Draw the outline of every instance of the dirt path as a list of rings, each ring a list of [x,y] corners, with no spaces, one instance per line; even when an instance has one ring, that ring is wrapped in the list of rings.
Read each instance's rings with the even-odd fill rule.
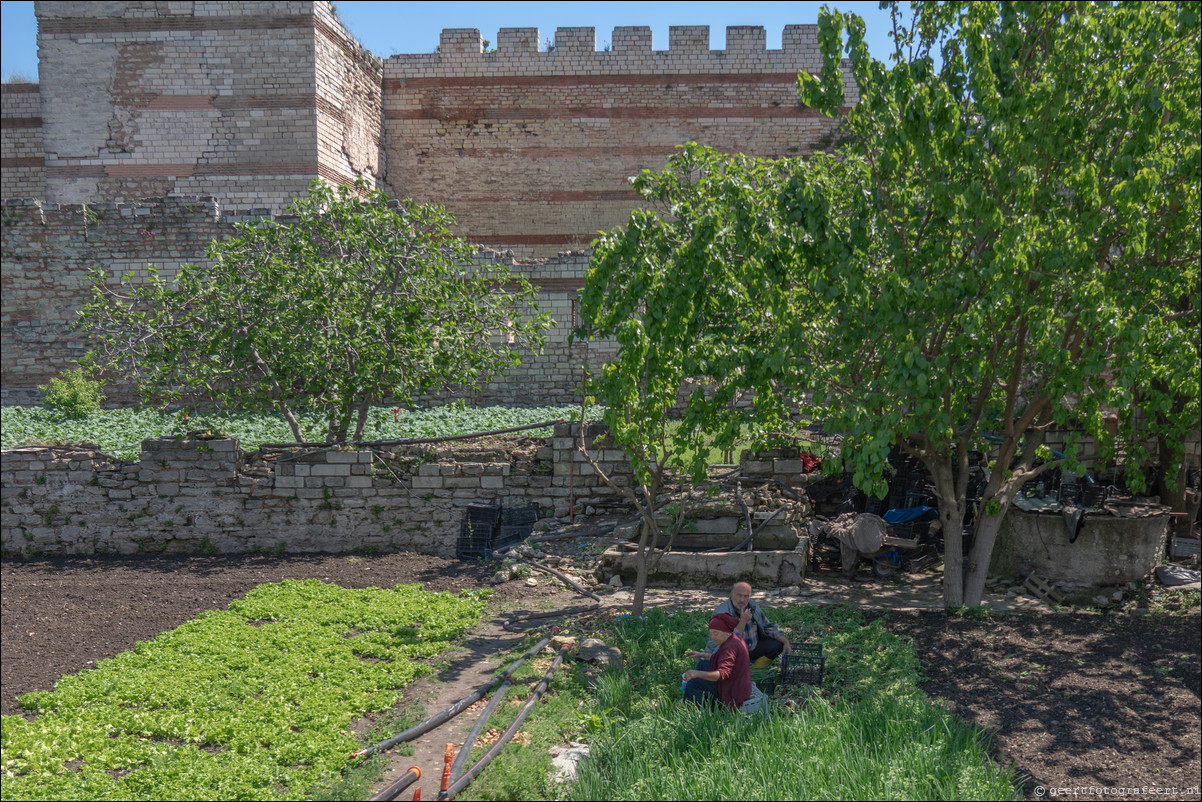
[[[1147,798],[1143,788],[1171,789],[1156,798],[1199,800],[1200,738],[1199,638],[1202,627],[1199,614],[1164,616],[1052,613],[1034,598],[993,593],[988,598],[994,610],[1014,613],[981,619],[942,616],[937,575],[921,574],[902,583],[847,584],[824,573],[809,576],[802,597],[785,599],[771,593],[757,594],[767,608],[789,601],[817,604],[855,603],[871,616],[884,615],[894,633],[914,639],[926,674],[925,690],[992,734],[999,761],[1019,766],[1032,776],[1026,796],[1037,800],[1037,787],[1111,789],[1076,796]],[[367,556],[341,555],[71,559],[0,562],[0,711],[21,715],[15,697],[32,690],[49,690],[61,675],[74,673],[212,609],[223,608],[262,582],[315,578],[352,588],[419,582],[431,591],[494,588],[492,618],[478,626],[441,672],[410,687],[402,704],[420,701],[431,714],[468,694],[518,655],[511,653],[520,636],[501,630],[500,616],[579,605],[580,595],[541,575],[533,588],[522,581],[492,585],[493,566],[409,554]],[[423,796],[436,796],[446,742],[460,743],[475,720],[470,713],[424,737],[413,756],[394,755],[392,777],[416,764],[423,770]],[[650,590],[647,604],[712,608],[728,590]],[[607,606],[628,606],[629,591],[605,594]]]

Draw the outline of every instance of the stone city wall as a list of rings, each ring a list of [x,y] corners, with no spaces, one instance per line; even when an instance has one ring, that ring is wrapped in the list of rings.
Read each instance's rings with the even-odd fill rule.
[[[0,94],[3,103],[0,110],[0,198],[45,198],[44,155],[39,85],[35,83],[5,83]]]
[[[170,280],[182,264],[202,263],[209,242],[230,236],[235,223],[264,218],[265,212],[242,214],[223,212],[213,199],[173,197],[132,204],[48,204],[32,201],[4,201],[2,207],[0,282],[4,300],[0,318],[0,396],[5,404],[39,404],[39,386],[76,364],[87,348],[84,338],[71,327],[87,298],[87,279],[92,266],[104,267],[113,283],[129,271],[144,280],[153,264],[162,278]],[[552,259],[517,262],[509,256],[483,250],[479,259],[507,264],[540,288],[536,303],[555,320],[542,355],[523,354],[523,363],[478,390],[457,389],[427,401],[464,397],[476,404],[497,403],[534,406],[577,402],[582,365],[597,367],[614,348],[611,342],[567,342],[576,318],[577,287],[582,286],[588,258],[586,254],[569,254]],[[133,397],[116,387],[109,387],[110,400],[118,404]]]
[[[658,170],[678,145],[691,139],[726,151],[774,158],[809,152],[831,132],[834,122],[798,104],[796,73],[821,68],[816,25],[786,25],[780,50],[767,50],[764,27],[727,27],[725,49],[711,51],[709,26],[672,26],[667,49],[654,50],[650,27],[617,27],[608,48],[598,51],[594,27],[558,28],[552,51],[541,50],[538,28],[502,28],[495,49],[484,53],[478,29],[444,29],[437,53],[392,56],[385,61],[383,109],[388,184],[393,194],[441,202],[457,215],[460,233],[470,240],[523,255],[546,256],[588,246],[598,232],[623,224],[640,200],[628,180],[645,169]],[[844,70],[848,105],[858,98],[850,73]]]
[[[493,448],[441,444],[356,451],[319,449],[303,452],[245,453],[236,439],[158,439],[144,440],[139,461],[128,462],[108,456],[94,446],[26,447],[0,453],[0,538],[5,556],[46,554],[238,552],[281,549],[290,552],[343,552],[357,549],[412,550],[452,557],[468,504],[540,505],[543,515],[567,516],[570,504],[582,512],[587,506],[620,504],[575,448],[578,427],[559,423],[550,438],[525,438],[515,445]],[[621,453],[602,440],[598,461],[616,483],[630,482]]]
[[[46,2],[38,4],[40,93],[46,193],[31,196],[54,203],[119,202],[172,195],[217,197],[223,207],[235,210],[264,209],[279,213],[318,176],[339,182],[353,180],[356,170],[371,179],[378,168],[380,66],[345,30],[327,3],[297,2],[255,3],[231,2],[146,2]]]

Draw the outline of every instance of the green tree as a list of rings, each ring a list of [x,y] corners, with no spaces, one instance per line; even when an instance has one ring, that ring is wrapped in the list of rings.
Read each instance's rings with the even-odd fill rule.
[[[194,397],[237,408],[278,410],[287,419],[298,442],[306,441],[294,413],[301,408],[323,410],[327,420],[326,444],[361,438],[370,404],[385,399],[405,402],[431,388],[477,383],[518,362],[519,348],[540,348],[549,319],[534,307],[534,289],[523,277],[492,263],[477,265],[471,247],[450,233],[451,216],[439,206],[392,199],[363,185],[335,190],[315,180],[307,197],[293,201],[290,220],[239,224],[233,239],[211,243],[208,265],[185,265],[172,285],[155,276],[140,285],[128,274],[118,287],[108,285],[104,271],[94,270],[93,298],[80,315],[99,343],[88,357],[98,367],[134,383],[146,401]]]
[[[796,279],[823,325],[809,328],[795,346],[806,354],[804,385],[831,425],[848,431],[857,445],[856,481],[882,495],[886,453],[895,444],[922,460],[934,480],[946,544],[944,594],[948,607],[980,604],[994,540],[1013,499],[1025,482],[1056,466],[1076,467],[1075,458],[1040,460],[1045,432],[1053,426],[1080,430],[1110,449],[1124,448],[1129,469],[1137,473],[1146,437],[1159,435],[1169,448],[1160,459],[1180,463],[1183,434],[1199,420],[1199,8],[1193,3],[954,3],[913,3],[912,23],[904,27],[894,6],[895,55],[889,67],[868,57],[860,18],[823,11],[819,22],[824,61],[821,75],[798,78],[802,102],[844,118],[843,202],[833,205],[830,183],[803,170],[794,177],[781,203],[793,226]],[[1002,438],[993,448],[964,581],[961,562],[961,528],[966,516],[970,453],[991,450],[986,434]],[[846,56],[859,89],[860,101],[845,114],[840,57]],[[1118,412],[1117,438],[1107,431],[1106,417]]]
[[[669,544],[688,510],[678,507],[669,532],[662,532],[655,513],[674,470],[699,481],[705,476],[707,449],[697,447],[705,441],[716,448],[729,448],[748,419],[748,410],[737,402],[762,388],[748,382],[746,366],[762,352],[776,354],[770,320],[748,313],[758,300],[784,293],[772,244],[778,239],[779,221],[766,213],[789,165],[725,156],[690,143],[670,160],[667,171],[641,174],[633,184],[650,208],[633,212],[628,224],[596,241],[580,303],[579,337],[613,337],[619,350],[588,386],[605,410],[603,419],[633,469],[633,487],[611,482],[594,459],[593,466],[614,489],[634,505],[641,518],[633,609],[640,615],[648,575],[661,545]],[[773,420],[780,407],[761,406],[757,420]],[[584,435],[579,449],[592,459]],[[778,397],[763,391],[766,403]],[[760,370],[755,381],[767,381]],[[784,357],[768,356],[778,364]]]

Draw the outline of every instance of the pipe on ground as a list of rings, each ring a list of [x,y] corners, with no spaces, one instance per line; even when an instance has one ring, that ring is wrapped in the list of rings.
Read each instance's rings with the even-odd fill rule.
[[[375,796],[371,798],[371,802],[389,802],[397,797],[400,792],[418,780],[421,776],[420,768],[414,766],[409,768],[407,772],[399,778],[385,787]]]
[[[471,782],[501,751],[517,732],[524,721],[549,685],[550,680],[562,662],[569,648],[566,643],[559,651],[555,659],[514,720],[498,740],[465,774],[443,789],[438,796],[438,800],[449,800],[468,786]]]
[[[412,740],[434,729],[462,712],[481,698],[500,682],[510,677],[525,660],[542,650],[551,640],[550,634],[528,650],[516,661],[506,668],[504,672],[459,701],[421,722],[388,739],[378,742],[352,754],[349,758],[369,757],[377,752],[389,749],[396,744]]]

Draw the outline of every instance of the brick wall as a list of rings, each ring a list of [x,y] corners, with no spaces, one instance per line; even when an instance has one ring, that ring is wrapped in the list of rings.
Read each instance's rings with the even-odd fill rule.
[[[496,51],[484,53],[478,29],[443,30],[438,54],[395,55],[385,61],[383,110],[388,184],[394,194],[441,202],[454,212],[467,239],[523,255],[543,256],[589,245],[596,233],[624,223],[637,201],[627,179],[645,169],[660,169],[676,146],[690,140],[755,156],[783,156],[808,152],[831,131],[832,121],[797,103],[796,74],[820,69],[816,25],[789,25],[784,28],[782,50],[766,50],[766,31],[760,27],[728,27],[726,50],[710,50],[708,26],[672,26],[667,49],[654,50],[649,27],[615,27],[610,50],[597,51],[594,28],[558,28],[553,52],[540,51],[538,28],[501,28]],[[850,105],[857,100],[854,82],[845,70],[845,87]]]
[[[343,96],[348,71],[354,84],[360,73],[328,65],[318,81],[318,55],[340,61],[357,48],[324,2],[214,2],[166,3],[146,2],[42,2],[37,7],[47,201],[56,202],[128,201],[167,195],[209,195],[231,209],[264,208],[279,212],[320,173],[341,177],[344,171],[327,152],[319,156],[319,121],[326,139],[344,139],[336,128],[350,117],[359,131],[364,124],[357,110],[345,115],[343,103],[372,112],[370,99],[353,89]],[[351,137],[356,143],[371,133]]]
[[[44,155],[39,85],[31,83],[19,84],[4,83],[1,91],[2,107],[0,114],[0,169],[2,173],[1,198],[40,198],[45,196]]]
[[[40,403],[37,387],[75,364],[87,349],[86,342],[71,326],[87,298],[86,280],[92,266],[103,266],[114,283],[129,271],[145,278],[152,263],[163,278],[170,280],[182,264],[203,262],[208,242],[230,236],[236,222],[260,218],[262,214],[224,212],[213,198],[171,197],[148,202],[125,204],[49,204],[36,201],[4,201],[0,209],[0,279],[4,300],[0,316],[0,399],[6,404]],[[524,353],[522,364],[477,391],[455,390],[427,401],[466,397],[474,403],[502,403],[531,406],[577,402],[582,364],[597,368],[612,351],[612,342],[569,343],[577,294],[587,266],[586,254],[569,254],[551,259],[517,261],[511,256],[485,250],[480,260],[502,262],[541,288],[536,301],[555,321],[542,356]],[[108,388],[113,402],[130,398],[118,388]]]
[[[452,557],[467,504],[540,505],[544,515],[566,515],[570,505],[616,504],[614,495],[574,451],[578,428],[561,423],[550,438],[525,440],[521,446],[491,449],[463,447],[395,448],[361,451],[315,450],[305,454],[246,455],[235,439],[160,439],[144,440],[140,460],[126,463],[87,446],[23,448],[0,453],[0,539],[5,555],[238,551],[282,548],[291,552],[341,552],[364,548],[414,550]],[[620,453],[602,443],[602,467],[624,482]]]
[[[382,62],[361,46],[343,26],[327,3],[316,3],[314,10],[315,45],[315,73],[318,173],[323,178],[336,183],[353,183],[356,177],[364,177],[373,187],[380,173]]]

